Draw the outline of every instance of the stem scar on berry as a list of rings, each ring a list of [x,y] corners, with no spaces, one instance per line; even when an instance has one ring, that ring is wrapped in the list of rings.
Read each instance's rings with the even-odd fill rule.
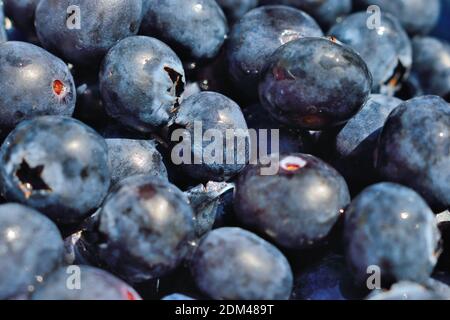
[[[33,191],[44,191],[51,192],[52,190],[46,183],[41,176],[44,169],[44,165],[39,165],[33,168],[29,166],[29,165],[25,159],[22,159],[19,169],[15,172],[16,176],[20,181],[20,187],[24,194],[27,199],[32,195]]]
[[[66,91],[66,88],[63,82],[59,80],[54,80],[52,85],[53,91],[53,93],[58,96],[59,96],[63,95]]]
[[[185,85],[183,79],[183,75],[179,73],[173,69],[165,65],[164,69],[166,73],[167,73],[173,84],[173,86],[167,90],[170,94],[175,95],[176,99],[174,106],[174,109],[178,107],[180,102],[179,100],[184,91],[185,87]]]
[[[307,161],[299,157],[291,156],[281,159],[280,166],[284,171],[292,173],[296,172],[301,169],[305,167],[307,165]]]

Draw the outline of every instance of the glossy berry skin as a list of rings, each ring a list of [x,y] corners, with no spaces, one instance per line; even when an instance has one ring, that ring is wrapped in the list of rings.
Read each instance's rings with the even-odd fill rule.
[[[212,299],[221,300],[284,300],[288,299],[292,289],[293,281],[292,271],[287,260],[277,248],[251,232],[238,228],[221,228],[212,231],[205,236],[200,242],[191,263],[192,274],[198,287]]]
[[[156,37],[167,43],[181,55],[195,60],[212,58],[217,55],[225,40],[228,30],[228,24],[225,16],[219,5],[213,0],[155,0],[149,2],[147,10],[144,16],[141,31],[142,34]]]
[[[399,88],[404,77],[408,75],[412,65],[412,49],[410,41],[407,34],[399,22],[395,17],[388,14],[381,14],[381,26],[368,29],[367,25],[369,16],[366,12],[358,12],[347,17],[341,22],[333,26],[329,31],[329,35],[348,45],[358,52],[367,64],[372,75],[373,79],[373,91],[382,93],[391,94]]]
[[[361,299],[365,295],[353,285],[352,279],[346,267],[345,260],[343,256],[336,254],[328,254],[315,263],[297,271],[296,275],[294,289],[291,298],[293,300],[348,300]]]
[[[254,229],[268,237],[280,246],[291,249],[301,249],[308,248],[321,243],[326,237],[334,226],[343,210],[350,201],[349,191],[344,179],[335,169],[314,156],[303,154],[281,155],[271,155],[272,166],[279,166],[278,174],[272,175],[266,175],[261,170],[261,165],[248,167],[239,177],[236,185],[235,200],[235,209],[238,220],[245,225]]]
[[[74,80],[67,66],[63,61],[37,46],[28,43],[12,41],[0,44],[0,80],[3,84],[0,90],[0,126],[5,132],[13,129],[20,121],[44,115],[52,115],[71,116],[74,111],[76,100]]]
[[[450,103],[450,43],[431,37],[417,37],[413,39],[414,64],[412,70],[419,80],[421,86],[426,94],[430,94],[442,96]]]
[[[60,224],[68,224],[80,222],[92,211],[100,205],[107,192],[110,182],[110,175],[108,167],[108,153],[105,141],[93,130],[75,119],[57,116],[44,116],[20,123],[9,135],[0,149],[1,165],[1,178],[3,192],[8,200],[20,202],[41,211]]]
[[[364,286],[368,278],[367,267],[372,266],[378,266],[381,271],[381,279],[384,285],[388,285],[393,282],[405,280],[420,282],[426,281],[430,275],[437,261],[439,254],[437,249],[440,236],[433,213],[424,200],[414,190],[392,183],[380,183],[367,188],[353,200],[346,212],[345,219],[344,233],[346,248],[346,255],[350,272],[358,285]]]
[[[254,8],[258,6],[258,0],[215,0],[221,7],[228,18],[229,21],[232,22],[237,21],[249,11]]]
[[[227,97],[215,92],[201,92],[190,97],[181,104],[172,123],[172,127],[183,130],[172,133],[172,138],[176,144],[184,149],[183,151],[187,153],[186,146],[190,146],[191,153],[188,157],[191,163],[183,163],[181,168],[191,177],[200,180],[224,181],[234,176],[242,170],[248,161],[250,152],[247,125],[241,110],[239,106],[233,101]],[[207,147],[211,145],[211,141],[205,138],[201,140],[196,139],[196,127],[198,133],[203,134],[209,130],[215,130],[214,133],[220,133],[222,137],[217,137],[217,144],[221,145],[223,149],[223,155],[220,159],[210,158],[212,152],[208,152]],[[235,137],[242,137],[243,143],[235,143],[233,149],[227,149],[227,130]],[[172,154],[179,155],[179,150],[177,146],[172,150]],[[233,159],[232,163],[226,163],[228,158]],[[178,143],[183,136],[182,144]],[[202,163],[196,164],[196,161]]]
[[[261,4],[281,4],[290,6],[295,7],[304,11],[313,16],[324,28],[328,28],[340,20],[351,12],[352,8],[352,0],[283,0],[260,0]]]
[[[7,34],[5,28],[5,19],[3,6],[3,2],[0,2],[0,43],[3,42],[7,41]]]
[[[48,277],[40,287],[39,285],[31,298],[33,300],[141,300],[139,294],[130,286],[123,281],[109,273],[103,270],[88,266],[78,266],[62,267],[57,270]],[[68,277],[76,274],[80,274],[80,289],[67,288]]]
[[[112,2],[108,0],[98,0],[94,1],[88,0],[41,0],[36,9],[35,25],[38,37],[44,47],[61,57],[75,64],[86,65],[94,65],[99,62],[109,49],[122,39],[136,34],[139,29],[142,17],[142,0],[121,0]],[[80,13],[80,29],[74,25],[76,15],[71,15],[67,12],[69,7],[74,5],[78,6]]]
[[[381,135],[378,147],[377,162],[377,169],[383,178],[389,181],[401,183],[414,189],[424,197],[432,208],[441,211],[450,206],[450,147],[450,105],[438,96],[424,96],[407,101],[396,108],[391,114],[387,120]]]
[[[38,4],[40,0],[3,0],[4,5],[5,9],[5,14],[13,21],[14,25],[21,29],[24,32],[32,32],[34,29],[34,23],[35,11]]]
[[[392,111],[404,101],[397,98],[375,94],[370,96],[368,101],[364,104],[361,110],[351,119],[346,124],[339,132],[335,139],[335,163],[337,167],[347,180],[352,182],[352,186],[370,183],[376,179],[374,164],[374,158],[378,139],[385,122]]]
[[[151,140],[147,141],[143,140],[119,139],[105,139],[108,146],[109,160],[109,166],[111,174],[111,184],[115,184],[121,180],[130,176],[140,174],[152,175],[159,176],[163,178],[167,178],[167,171],[161,155],[156,148],[156,143]]]
[[[441,0],[356,0],[354,5],[363,10],[365,10],[371,5],[377,5],[381,10],[381,12],[387,12],[398,18],[405,29],[408,33],[413,35],[418,34],[428,34],[434,27],[437,23],[440,15],[441,7]]]
[[[26,293],[33,290],[40,280],[45,277],[59,265],[62,261],[63,245],[63,241],[57,227],[46,217],[33,209],[17,204],[8,203],[0,206],[0,267],[2,271],[0,274],[0,299],[12,298]]]
[[[316,22],[307,14],[299,10],[285,6],[263,6],[255,9],[247,13],[232,29],[227,46],[227,56],[229,67],[230,76],[238,88],[243,91],[246,96],[253,97],[257,97],[257,86],[260,75],[266,62],[276,49],[285,44],[296,39],[304,37],[319,37],[324,34]]]
[[[188,253],[189,243],[193,239],[194,229],[193,212],[186,198],[180,190],[166,180],[153,176],[138,175],[127,178],[118,183],[113,189],[106,200],[100,213],[100,232],[104,241],[99,245],[99,252],[101,260],[115,273],[133,283],[160,277],[172,271],[178,266]]]
[[[109,51],[103,62],[99,77],[101,91],[106,111],[109,115],[128,127],[144,132],[154,131],[167,124],[174,108],[178,105],[184,90],[185,76],[182,64],[176,54],[166,45],[157,39],[143,36],[128,37],[121,41]]]
[[[276,51],[268,61],[259,86],[260,101],[269,114],[281,123],[292,127],[316,130],[320,130],[346,122],[358,111],[369,96],[372,85],[371,75],[365,63],[357,53],[348,47],[339,44],[325,38],[304,38],[287,43]]]

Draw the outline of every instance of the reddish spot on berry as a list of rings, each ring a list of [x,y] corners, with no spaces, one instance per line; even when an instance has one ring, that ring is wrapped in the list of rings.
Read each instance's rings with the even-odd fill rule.
[[[288,172],[295,172],[301,169],[307,165],[307,161],[299,157],[294,156],[291,156],[284,158],[280,163],[281,168],[285,171]]]
[[[124,296],[125,296],[127,300],[139,300],[135,295],[135,294],[130,291],[131,290],[125,289],[124,292]]]
[[[63,94],[65,90],[65,86],[63,82],[59,80],[55,80],[53,83],[53,92],[58,96],[62,95]]]

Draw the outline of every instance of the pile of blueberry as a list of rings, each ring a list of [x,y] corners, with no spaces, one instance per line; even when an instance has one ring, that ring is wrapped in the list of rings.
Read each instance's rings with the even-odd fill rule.
[[[450,299],[450,85],[450,0],[4,0],[0,2],[0,299],[108,299],[118,300],[161,299],[169,300],[198,299],[278,300],[293,299]],[[246,139],[239,148],[230,148],[228,131],[258,132],[256,139]],[[200,137],[213,130],[222,134],[223,141],[215,136],[198,143],[190,140],[180,152],[180,141],[196,135],[200,123]],[[227,146],[214,153],[214,161],[203,161],[213,142]],[[271,131],[278,134],[270,137],[269,149],[261,147]],[[278,169],[271,174],[264,174],[268,164]],[[259,152],[254,160],[250,153],[255,147]]]

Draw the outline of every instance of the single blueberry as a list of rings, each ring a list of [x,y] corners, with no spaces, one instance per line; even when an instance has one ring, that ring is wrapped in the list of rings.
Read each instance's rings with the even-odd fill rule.
[[[0,151],[1,165],[1,179],[2,189],[7,199],[20,202],[41,211],[60,224],[68,224],[80,222],[93,210],[100,206],[106,194],[110,184],[110,175],[108,167],[108,152],[106,142],[95,131],[73,118],[54,116],[44,116],[20,123],[10,134],[3,144]]]
[[[260,101],[269,114],[281,123],[292,127],[318,130],[344,123],[352,117],[362,106],[368,97],[372,86],[372,79],[366,64],[356,52],[348,47],[324,38],[303,38],[288,43],[278,49],[270,58],[265,68],[259,87]]]
[[[140,282],[163,276],[174,270],[180,264],[187,254],[190,244],[194,236],[194,215],[187,199],[180,190],[164,179],[153,176],[138,175],[127,178],[117,184],[107,198],[100,213],[100,224],[101,242],[98,248],[101,259],[113,272],[133,283]]]
[[[28,33],[34,32],[34,23],[35,11],[38,4],[40,0],[3,0],[5,8],[5,13],[21,31]]]
[[[52,115],[71,116],[74,111],[76,100],[75,84],[72,76],[67,66],[63,61],[37,46],[28,43],[12,41],[0,44],[0,81],[2,85],[0,89],[0,126],[4,131],[12,130],[20,121],[44,115]]]
[[[281,46],[291,41],[304,37],[318,37],[323,36],[323,32],[313,18],[301,11],[287,6],[263,6],[250,11],[234,26],[230,34],[227,46],[227,56],[229,67],[229,72],[233,81],[236,85],[246,96],[253,97],[257,97],[257,86],[259,78],[265,64],[271,55]]]
[[[156,142],[151,140],[147,141],[143,140],[119,139],[106,139],[109,155],[109,164],[111,175],[111,183],[113,185],[123,179],[133,175],[142,174],[159,176],[163,178],[167,178],[167,171],[162,159],[161,155],[156,148]]]
[[[237,21],[249,11],[254,8],[258,6],[258,0],[216,0],[219,5],[221,6],[229,21],[233,22]]]
[[[412,65],[412,50],[411,43],[406,32],[396,18],[388,14],[381,14],[381,24],[369,29],[367,25],[368,15],[364,12],[358,12],[347,17],[342,21],[330,28],[329,35],[348,45],[358,52],[367,64],[373,78],[373,91],[391,95],[400,88],[403,80],[408,74]]]
[[[349,191],[345,181],[337,171],[321,160],[311,155],[302,154],[280,155],[276,154],[270,157],[272,167],[278,167],[278,173],[271,175],[262,171],[263,165],[249,166],[240,174],[237,181],[235,196],[235,209],[238,220],[268,237],[281,246],[291,249],[304,249],[318,244],[325,239],[350,201]]]
[[[351,273],[358,285],[365,286],[369,276],[368,268],[373,266],[380,269],[379,275],[383,285],[388,285],[393,282],[405,280],[420,282],[425,282],[431,274],[439,256],[438,247],[440,236],[434,214],[423,199],[414,190],[392,183],[380,183],[367,188],[353,200],[345,214],[345,221],[344,232],[347,262]]]
[[[36,9],[35,24],[38,37],[44,47],[72,63],[84,65],[94,65],[99,62],[109,49],[122,39],[137,34],[141,23],[142,15],[142,0],[116,0],[112,2],[108,0],[57,0],[41,0]]]
[[[104,59],[100,73],[100,88],[107,113],[122,123],[130,127],[143,132],[154,131],[167,124],[172,114],[180,102],[184,90],[185,76],[182,64],[176,54],[166,45],[157,39],[143,36],[125,38],[112,48]]]
[[[412,72],[416,75],[425,94],[440,95],[450,103],[450,43],[435,38],[427,37],[417,37],[413,39],[413,45],[414,59]]]
[[[288,299],[292,289],[293,281],[292,271],[287,260],[277,248],[252,233],[239,228],[222,228],[211,231],[200,242],[191,263],[192,273],[198,287],[206,294],[213,299],[224,300],[284,300]]]
[[[121,280],[109,273],[103,270],[88,266],[79,266],[74,265],[67,267],[61,267],[53,273],[36,289],[31,298],[33,300],[141,300],[139,294],[130,286]],[[79,283],[68,281],[71,276],[79,276]],[[69,282],[73,287],[68,286]]]
[[[47,274],[54,270],[62,261],[63,245],[63,241],[57,227],[47,218],[38,212],[30,208],[17,204],[8,203],[0,206],[0,268],[2,271],[0,274],[0,299],[12,298],[15,296],[32,292],[37,284],[43,281]]]
[[[172,150],[172,162],[174,156],[187,174],[196,179],[203,180],[224,181],[234,176],[242,170],[249,160],[250,144],[247,125],[240,107],[232,100],[218,93],[212,92],[201,92],[190,97],[181,104],[172,122],[172,141],[177,143]]]
[[[176,301],[181,301],[196,300],[183,294],[173,293],[175,294],[171,294],[162,298],[161,300]]]
[[[438,96],[424,96],[404,102],[391,113],[382,131],[379,142],[376,163],[377,170],[383,178],[389,181],[401,183],[414,189],[423,196],[434,209],[441,211],[450,207],[450,105]]]
[[[398,18],[405,29],[411,34],[428,34],[434,27],[437,23],[441,12],[441,0],[355,0],[355,7],[365,11],[370,6],[376,5],[380,8],[381,12],[387,12]]]
[[[217,55],[225,40],[228,30],[228,24],[225,16],[219,5],[213,0],[155,0],[148,2],[148,7],[143,19],[141,34],[157,37],[166,42],[174,48],[178,53],[184,57],[196,59],[212,58]]]

